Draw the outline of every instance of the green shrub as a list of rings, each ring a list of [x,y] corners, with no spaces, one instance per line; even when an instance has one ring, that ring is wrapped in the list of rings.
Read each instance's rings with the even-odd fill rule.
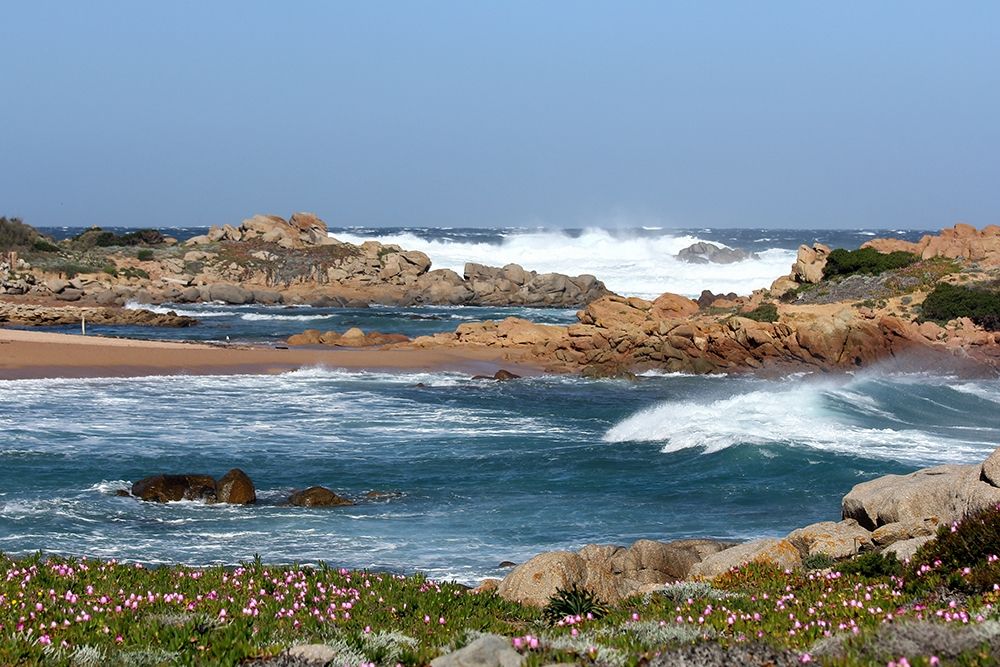
[[[817,553],[806,556],[802,561],[803,567],[807,570],[825,569],[834,565],[835,561],[830,555],[823,553]]]
[[[589,591],[581,588],[574,584],[570,589],[558,589],[543,610],[543,618],[553,626],[567,617],[581,616],[586,618],[588,614],[594,619],[598,619],[606,615],[610,609],[598,599],[596,595]]]
[[[74,248],[86,250],[95,247],[155,245],[163,242],[164,237],[158,230],[150,229],[144,229],[120,235],[107,231],[95,226],[80,233],[70,241]]]
[[[843,563],[838,569],[845,574],[856,574],[866,577],[878,577],[897,576],[902,573],[902,565],[894,553],[869,552],[855,557]]]
[[[778,313],[777,306],[773,303],[767,302],[760,305],[754,309],[745,313],[740,313],[740,316],[760,322],[768,322],[772,323],[778,320]]]
[[[939,283],[931,293],[927,296],[922,305],[922,315],[925,320],[946,321],[962,317],[968,317],[979,326],[992,331],[1000,330],[1000,291],[943,283]]]
[[[138,251],[137,258],[141,261],[149,261],[153,259],[154,255],[153,251],[149,249],[143,249]]]
[[[823,278],[827,279],[837,276],[846,276],[856,274],[876,275],[889,270],[906,267],[918,261],[919,257],[912,253],[897,251],[890,253],[880,253],[873,248],[864,248],[851,251],[839,248],[834,250],[827,256],[827,262],[823,271]]]
[[[57,252],[61,249],[56,245],[42,238],[36,239],[32,245],[33,250],[40,252]]]
[[[149,273],[143,269],[135,267],[128,267],[120,271],[120,275],[121,275],[127,278],[134,278],[149,279]]]
[[[107,274],[115,277],[118,276],[118,271],[116,267],[112,265],[107,266],[103,267],[102,271]]]

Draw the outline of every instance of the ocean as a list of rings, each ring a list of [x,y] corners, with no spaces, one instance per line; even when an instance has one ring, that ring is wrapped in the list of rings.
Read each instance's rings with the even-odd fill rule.
[[[409,572],[472,583],[485,576],[503,576],[501,561],[521,562],[542,551],[600,543],[628,544],[639,538],[664,540],[701,536],[736,539],[783,535],[810,522],[839,519],[840,499],[854,484],[880,475],[906,472],[932,464],[979,462],[1000,443],[1000,380],[962,377],[946,368],[918,371],[880,365],[845,375],[791,375],[782,378],[704,377],[648,373],[633,381],[538,376],[500,384],[451,373],[346,372],[325,367],[272,375],[19,380],[0,382],[0,550],[16,556],[37,551],[115,558],[146,563],[229,564],[252,558]],[[354,241],[375,237],[428,253],[436,265],[460,269],[464,261],[517,262],[536,270],[595,274],[618,292],[650,296],[669,290],[695,295],[702,289],[747,292],[787,272],[798,244],[817,240],[851,248],[876,234],[920,238],[920,231],[724,230],[352,230],[331,230],[337,238]],[[349,326],[414,335],[452,329],[462,321],[515,315],[552,323],[573,322],[575,311],[449,307],[326,309],[197,304],[172,307],[202,318],[202,324],[185,330],[92,327],[92,333],[211,340],[272,342],[306,328],[343,329]],[[163,472],[202,472],[219,476],[234,466],[246,470],[258,487],[259,503],[243,508],[187,502],[156,505],[114,495],[141,477]],[[670,255],[698,239],[757,251],[760,258],[726,266],[680,264]],[[308,509],[282,506],[290,491],[317,483],[358,501],[351,507]],[[167,230],[183,238],[205,230]]]

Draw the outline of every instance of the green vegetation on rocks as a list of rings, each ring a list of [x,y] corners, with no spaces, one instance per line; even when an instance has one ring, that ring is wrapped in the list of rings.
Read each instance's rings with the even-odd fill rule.
[[[856,250],[849,250],[838,248],[830,252],[823,270],[824,280],[839,276],[846,276],[858,274],[876,275],[886,271],[906,267],[918,261],[919,257],[912,253],[897,251],[889,253],[881,253],[873,248],[863,248]]]
[[[777,307],[774,303],[766,302],[761,304],[752,310],[744,313],[740,313],[740,316],[759,322],[767,322],[772,323],[777,321],[779,317]]]
[[[961,317],[968,317],[978,325],[990,330],[1000,330],[1000,290],[995,287],[976,287],[939,283],[925,299],[921,308],[922,315],[925,320],[944,322]]]

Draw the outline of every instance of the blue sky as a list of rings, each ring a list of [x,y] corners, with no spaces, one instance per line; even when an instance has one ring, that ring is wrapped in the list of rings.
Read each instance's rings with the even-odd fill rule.
[[[36,225],[174,226],[234,223],[256,212],[314,211],[333,225],[479,226],[484,225],[743,227],[942,227],[962,219],[980,227],[1000,221],[1000,3],[884,2],[252,2],[47,2],[0,4],[0,86],[0,214],[17,215]]]

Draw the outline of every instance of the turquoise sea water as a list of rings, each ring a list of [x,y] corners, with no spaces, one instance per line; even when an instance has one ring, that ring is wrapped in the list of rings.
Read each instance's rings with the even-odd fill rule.
[[[849,376],[795,375],[777,379],[646,375],[633,382],[544,376],[499,384],[446,373],[363,373],[317,368],[270,376],[186,376],[139,378],[20,380],[0,382],[0,551],[21,555],[38,550],[149,562],[233,563],[260,555],[267,561],[328,562],[335,565],[417,571],[468,582],[498,573],[501,560],[522,561],[541,551],[598,542],[625,544],[639,538],[667,539],[700,536],[740,539],[782,534],[810,522],[839,518],[839,499],[857,482],[938,462],[979,462],[1000,443],[1000,379],[968,379],[945,369],[916,373],[876,367]],[[515,314],[552,322],[571,321],[574,311],[509,311],[478,309],[368,309],[337,311],[207,305],[182,307],[202,314],[204,324],[189,330],[169,330],[170,337],[272,341],[307,327],[341,329],[352,326],[412,334],[451,329],[462,320]],[[141,477],[159,472],[224,474],[230,467],[242,467],[257,484],[260,503],[245,508],[187,502],[156,505],[114,495]],[[314,510],[281,506],[292,489],[323,484],[359,502],[353,507]],[[161,331],[121,330],[108,333],[166,335]],[[364,499],[371,490],[391,493],[378,501]]]

